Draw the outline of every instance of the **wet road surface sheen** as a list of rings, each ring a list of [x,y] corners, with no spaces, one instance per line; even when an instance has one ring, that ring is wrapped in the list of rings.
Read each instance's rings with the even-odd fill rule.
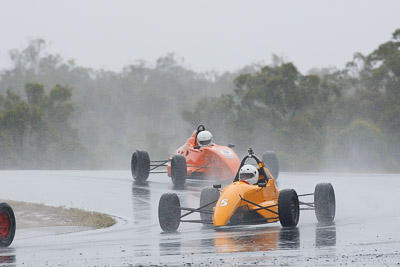
[[[294,188],[298,194],[311,193],[318,182],[329,182],[333,184],[336,195],[336,217],[334,222],[329,224],[318,224],[313,211],[301,211],[299,226],[293,229],[282,229],[279,223],[265,225],[232,227],[219,231],[208,229],[199,224],[182,223],[176,233],[162,233],[158,223],[158,202],[161,195],[166,192],[176,192],[179,196],[183,207],[198,207],[201,189],[213,183],[208,181],[188,181],[185,190],[174,189],[169,178],[165,175],[151,175],[147,184],[143,185],[134,184],[129,171],[0,171],[0,198],[79,208],[107,213],[116,217],[118,224],[110,228],[75,232],[31,229],[17,230],[15,240],[9,248],[0,249],[0,264],[8,266],[107,266],[152,265],[218,265],[222,266],[241,265],[280,265],[285,264],[308,265],[339,265],[343,264],[368,265],[400,265],[400,231],[398,226],[400,222],[400,175],[360,174],[286,173],[281,173],[278,182],[278,188]],[[198,219],[200,215],[196,214],[191,218]]]

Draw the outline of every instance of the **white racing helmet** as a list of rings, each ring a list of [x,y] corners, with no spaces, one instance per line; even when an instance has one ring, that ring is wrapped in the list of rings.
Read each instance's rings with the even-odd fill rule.
[[[201,147],[210,146],[212,142],[213,137],[212,136],[211,132],[204,130],[205,131],[201,131],[197,136],[197,139],[198,143]]]
[[[255,166],[247,164],[247,165],[242,166],[242,167],[239,172],[239,180],[247,181],[249,184],[253,184],[257,183],[259,175],[258,169]]]

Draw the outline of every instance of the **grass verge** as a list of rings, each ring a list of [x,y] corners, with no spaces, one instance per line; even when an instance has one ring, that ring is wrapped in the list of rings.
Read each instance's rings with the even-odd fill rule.
[[[15,214],[17,226],[18,229],[42,227],[65,226],[77,226],[90,227],[96,229],[110,227],[116,223],[115,219],[108,215],[107,214],[89,211],[73,208],[68,208],[61,206],[57,207],[49,206],[42,204],[31,203],[19,201],[5,200],[0,200],[2,202],[7,202],[13,209]]]

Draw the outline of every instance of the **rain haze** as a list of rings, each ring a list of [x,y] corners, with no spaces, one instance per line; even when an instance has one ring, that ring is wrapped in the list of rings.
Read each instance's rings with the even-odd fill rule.
[[[400,243],[398,194],[400,185],[400,1],[208,1],[135,1],[73,0],[0,1],[2,13],[0,19],[0,200],[0,265],[14,266],[173,266],[294,265],[298,266],[345,265],[398,266],[400,262]]]
[[[0,44],[0,92],[2,96],[3,128],[2,151],[2,168],[52,168],[127,168],[133,151],[140,148],[150,152],[153,158],[165,158],[171,155],[201,123],[213,132],[215,142],[225,144],[234,143],[239,154],[245,153],[250,146],[260,153],[269,150],[278,151],[284,170],[332,170],[332,162],[338,160],[345,171],[394,171],[399,169],[399,138],[396,124],[398,103],[392,101],[398,98],[397,80],[391,59],[396,57],[397,50],[386,49],[384,53],[373,54],[383,44],[396,40],[395,32],[400,22],[397,12],[400,6],[397,1],[331,1],[282,1],[200,1],[15,1],[3,3],[4,14],[0,17],[2,40]],[[386,59],[387,77],[379,76],[377,69]]]
[[[355,52],[368,53],[385,41],[400,24],[398,13],[400,5],[397,1],[250,1],[98,1],[2,1],[3,14],[0,18],[0,32],[3,37],[0,46],[0,67],[7,67],[10,63],[8,56],[9,49],[23,49],[31,38],[43,38],[48,42],[48,52],[61,54],[64,58],[73,59],[81,66],[116,71],[139,60],[154,63],[159,57],[168,53],[174,53],[185,60],[184,65],[196,71],[232,71],[237,70],[248,64],[261,62],[270,63],[272,54],[280,55],[287,61],[294,62],[303,73],[313,68],[337,67],[342,68],[351,60]]]

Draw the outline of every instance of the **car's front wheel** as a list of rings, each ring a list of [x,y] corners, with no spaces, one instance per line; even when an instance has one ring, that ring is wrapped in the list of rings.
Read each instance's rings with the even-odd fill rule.
[[[159,203],[158,214],[160,227],[161,227],[163,231],[168,232],[172,232],[177,230],[180,224],[181,209],[179,197],[174,193],[164,193],[161,197]]]
[[[14,213],[12,208],[6,203],[0,203],[0,247],[8,247],[13,241],[15,234],[16,226],[16,222]]]
[[[174,155],[171,161],[171,179],[174,185],[177,186],[182,186],[184,185],[186,181],[187,171],[187,166],[185,157],[182,155]]]
[[[278,210],[279,218],[280,222],[283,227],[294,227],[298,224],[300,212],[298,196],[295,190],[293,189],[283,189],[285,190],[281,190],[278,199]]]
[[[216,203],[219,199],[220,195],[219,191],[215,188],[211,187],[206,187],[202,189],[200,199],[200,207],[202,211],[206,211],[206,213],[200,212],[200,217],[204,224],[206,225],[212,222],[212,217],[213,207],[215,207]]]
[[[335,195],[333,187],[330,183],[321,183],[316,185],[314,193],[314,200],[315,212],[318,222],[331,222],[334,220],[336,209],[335,199]]]
[[[267,151],[263,154],[262,159],[263,161],[265,166],[270,172],[274,179],[277,180],[279,175],[279,164],[277,156],[275,152],[273,151]]]
[[[150,158],[148,152],[140,150],[136,150],[132,155],[131,162],[131,168],[132,176],[136,182],[143,182],[147,180],[149,175],[150,169]]]

